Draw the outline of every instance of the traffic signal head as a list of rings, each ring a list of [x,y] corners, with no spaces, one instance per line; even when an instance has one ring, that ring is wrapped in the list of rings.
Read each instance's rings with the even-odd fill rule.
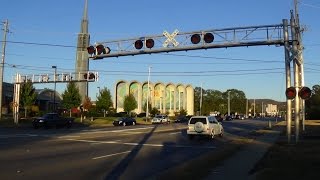
[[[295,87],[290,87],[288,88],[287,88],[285,93],[288,100],[289,99],[294,99],[295,98],[297,93]]]
[[[110,49],[109,47],[105,47],[101,44],[97,45],[96,47],[92,46],[87,47],[87,50],[88,54],[93,55],[93,54],[96,55],[105,54],[109,54],[111,50]]]
[[[306,87],[302,87],[299,91],[298,95],[302,98],[300,99],[305,99],[303,100],[310,98],[311,96],[311,92],[310,88]]]
[[[212,43],[214,40],[214,35],[211,33],[207,33],[203,34],[203,41],[206,43]],[[191,37],[191,43],[194,44],[198,44],[201,40],[201,35],[199,34],[193,34]]]
[[[94,46],[91,46],[87,47],[88,54],[92,55],[93,54],[95,53],[95,47]]]
[[[152,48],[154,47],[154,40],[152,39],[147,39],[146,42],[146,47],[151,49]]]
[[[83,79],[91,80],[95,79],[95,74],[91,72],[90,72],[88,77],[88,73],[85,73],[83,77],[85,78]]]
[[[204,34],[204,41],[207,43],[212,43],[214,39],[214,35],[211,33],[208,33]]]
[[[96,55],[105,54],[106,54],[106,51],[103,45],[101,44],[100,44],[96,46]]]
[[[194,44],[198,44],[200,42],[201,38],[199,34],[193,34],[191,37],[191,42]]]
[[[135,48],[139,50],[140,49],[142,49],[143,45],[143,44],[142,40],[139,40],[135,41],[135,45],[134,43]]]

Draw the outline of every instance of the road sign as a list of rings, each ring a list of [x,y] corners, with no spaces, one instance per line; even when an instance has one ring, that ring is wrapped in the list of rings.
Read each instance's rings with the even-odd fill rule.
[[[169,43],[172,43],[175,47],[179,45],[179,41],[178,43],[175,39],[175,37],[179,32],[177,29],[171,34],[166,31],[163,32],[163,35],[168,38],[167,39],[163,44],[163,47],[168,47]]]

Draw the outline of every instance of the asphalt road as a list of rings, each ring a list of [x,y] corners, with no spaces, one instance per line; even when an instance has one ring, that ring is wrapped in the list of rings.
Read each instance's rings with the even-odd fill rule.
[[[235,120],[228,122],[224,122],[225,134],[223,138],[217,138],[213,140],[209,140],[205,138],[196,138],[190,141],[186,134],[187,124],[152,125],[142,126],[113,127],[98,129],[83,128],[63,129],[41,129],[35,130],[30,128],[20,129],[10,129],[0,128],[0,175],[1,179],[8,179],[12,180],[17,179],[88,179],[147,179],[155,176],[165,170],[186,162],[191,159],[212,151],[226,144],[230,141],[230,137],[245,136],[253,130],[262,128],[267,126],[267,121],[263,120]]]

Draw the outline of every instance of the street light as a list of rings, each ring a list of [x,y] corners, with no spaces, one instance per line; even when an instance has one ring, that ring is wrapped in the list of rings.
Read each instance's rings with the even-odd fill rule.
[[[150,76],[151,66],[149,66],[148,71],[148,82],[147,86],[148,84],[147,89],[147,94],[146,105],[147,103],[146,112],[146,121],[147,123],[149,112],[149,103],[150,89],[149,90],[150,86]]]
[[[100,97],[100,87],[98,85],[97,89],[98,87],[98,92],[96,98],[98,98],[98,94]]]
[[[51,67],[55,69],[54,74],[54,102],[53,109],[55,113],[56,110],[56,78],[57,70],[57,66],[53,66]]]

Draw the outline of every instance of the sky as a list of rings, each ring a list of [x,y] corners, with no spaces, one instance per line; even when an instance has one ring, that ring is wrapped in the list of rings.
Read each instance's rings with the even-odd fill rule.
[[[217,90],[224,92],[228,89],[237,89],[243,91],[248,99],[261,99],[265,98],[280,101],[285,101],[285,91],[284,48],[273,46],[259,46],[255,47],[245,47],[213,49],[182,52],[178,52],[108,58],[102,60],[90,61],[89,70],[99,72],[99,81],[89,83],[89,95],[94,101],[99,88],[107,87],[113,94],[116,81],[120,80],[146,82],[148,77],[148,68],[152,66],[149,80],[153,83],[157,82],[190,84],[194,87],[200,87]],[[90,43],[123,39],[149,35],[160,35],[165,30],[171,33],[176,29],[183,32],[250,26],[281,24],[283,19],[290,19],[290,10],[294,8],[294,0],[270,0],[266,1],[256,0],[185,0],[181,1],[165,0],[158,1],[146,0],[88,0],[88,12]],[[32,74],[53,73],[52,66],[57,66],[58,73],[75,71],[77,36],[80,30],[80,25],[83,14],[84,0],[0,0],[0,21],[9,20],[9,32],[7,36],[6,52],[4,70],[4,82],[13,82],[13,74],[18,73],[25,75]],[[305,85],[311,88],[314,85],[319,84],[320,66],[320,40],[319,36],[320,28],[320,0],[299,0],[298,8],[300,17],[300,24],[305,30],[303,34],[305,78]],[[54,88],[54,84],[34,84],[35,88]],[[67,84],[57,83],[57,92],[62,93],[65,89]],[[179,76],[184,72],[195,72],[186,76]],[[3,30],[0,34],[1,44],[3,37]],[[134,71],[139,72],[134,74],[127,71]],[[213,71],[209,73],[200,73],[204,71]]]

